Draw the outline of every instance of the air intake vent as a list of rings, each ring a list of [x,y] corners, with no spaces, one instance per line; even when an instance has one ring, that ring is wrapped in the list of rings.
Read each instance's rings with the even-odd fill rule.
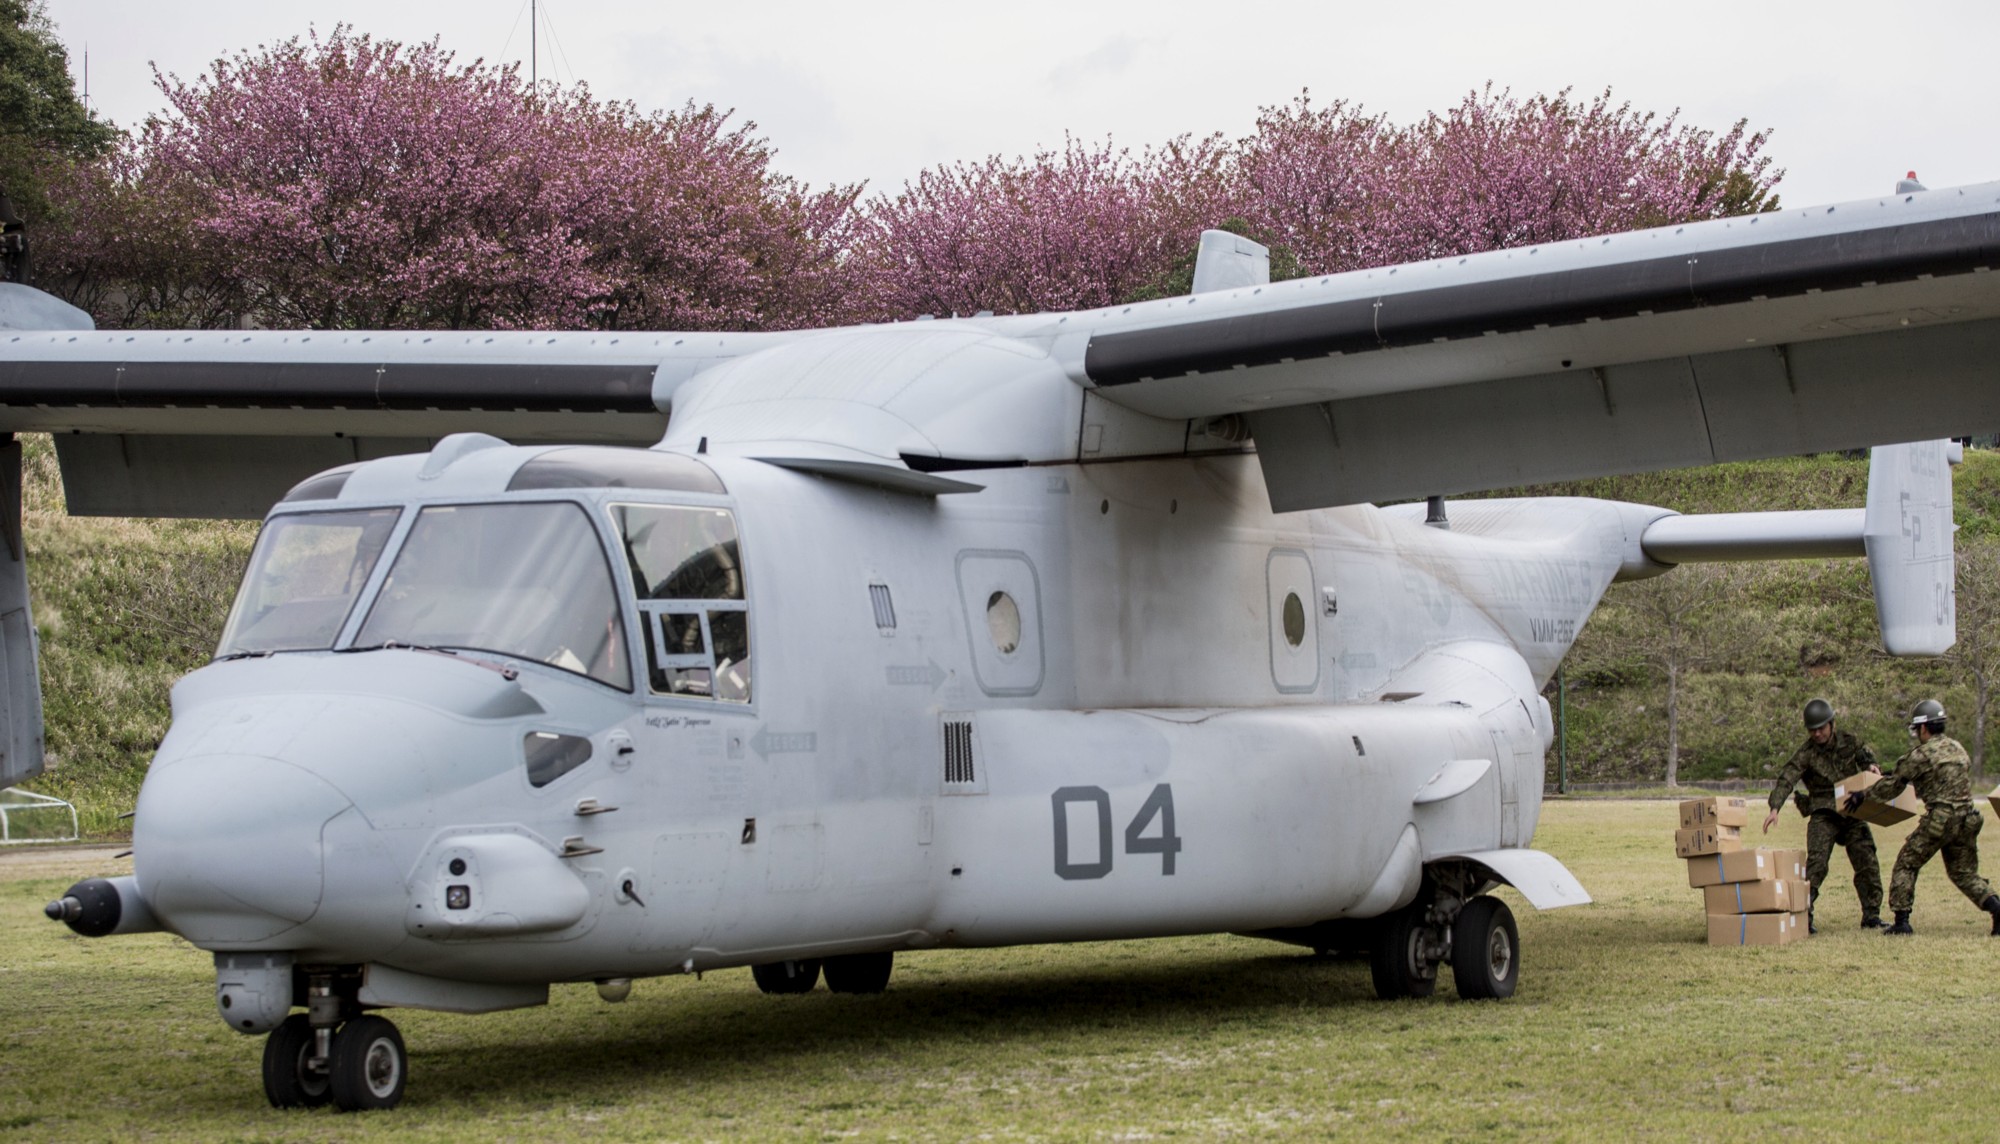
[[[869,584],[869,590],[876,624],[880,630],[886,632],[896,629],[896,619],[889,587],[885,584]]]
[[[977,782],[973,747],[972,724],[969,720],[948,720],[943,724],[944,734],[944,781],[948,784],[962,786]]]

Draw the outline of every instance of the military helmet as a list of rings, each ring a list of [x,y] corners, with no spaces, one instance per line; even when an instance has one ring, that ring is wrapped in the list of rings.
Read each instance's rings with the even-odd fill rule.
[[[1934,733],[1942,733],[1946,724],[1946,713],[1940,702],[1933,699],[1928,699],[1918,703],[1912,712],[1909,724],[1912,730],[1920,726],[1926,726]]]
[[[1826,700],[1815,697],[1806,704],[1803,713],[1803,721],[1807,730],[1815,730],[1832,722],[1835,717],[1833,706]]]

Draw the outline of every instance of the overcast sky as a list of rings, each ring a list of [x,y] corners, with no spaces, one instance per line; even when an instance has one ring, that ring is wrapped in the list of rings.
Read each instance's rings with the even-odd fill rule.
[[[1186,132],[1247,133],[1258,109],[1309,88],[1317,102],[1347,99],[1408,122],[1488,81],[1525,93],[1612,88],[1619,98],[1718,130],[1743,117],[1775,132],[1769,152],[1788,171],[1779,192],[1793,207],[1881,194],[1912,167],[1932,187],[2000,179],[2000,4],[1990,0],[1622,3],[1618,0],[1382,3],[1152,0],[1018,0],[988,4],[862,0],[743,0],[729,4],[631,0],[542,0],[541,74],[586,80],[599,97],[629,99],[646,109],[712,102],[754,120],[778,151],[778,169],[816,184],[862,180],[890,192],[928,165],[1060,145],[1065,133],[1138,147]],[[528,0],[46,0],[80,77],[87,43],[92,105],[128,127],[163,107],[148,65],[192,80],[216,57],[345,21],[382,39],[440,39],[463,59],[527,60]]]

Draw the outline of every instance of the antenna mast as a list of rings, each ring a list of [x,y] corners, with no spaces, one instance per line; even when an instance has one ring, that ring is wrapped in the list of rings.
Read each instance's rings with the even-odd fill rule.
[[[538,44],[537,40],[538,26],[538,15],[537,0],[530,0],[531,18],[531,87],[537,85]]]

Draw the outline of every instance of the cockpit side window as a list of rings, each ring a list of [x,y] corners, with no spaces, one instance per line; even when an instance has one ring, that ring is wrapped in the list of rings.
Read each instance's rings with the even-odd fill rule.
[[[734,518],[726,509],[614,503],[610,509],[633,582],[645,635],[650,689],[655,694],[701,697],[744,704],[751,700],[751,667],[744,579]]]
[[[341,512],[299,513],[274,516],[262,531],[220,642],[217,657],[330,648],[392,534],[401,511],[395,507]]]
[[[582,506],[568,502],[531,502],[426,507],[418,514],[354,643],[361,648],[389,642],[481,650],[529,659],[630,690],[631,672],[615,588],[599,537]]]

